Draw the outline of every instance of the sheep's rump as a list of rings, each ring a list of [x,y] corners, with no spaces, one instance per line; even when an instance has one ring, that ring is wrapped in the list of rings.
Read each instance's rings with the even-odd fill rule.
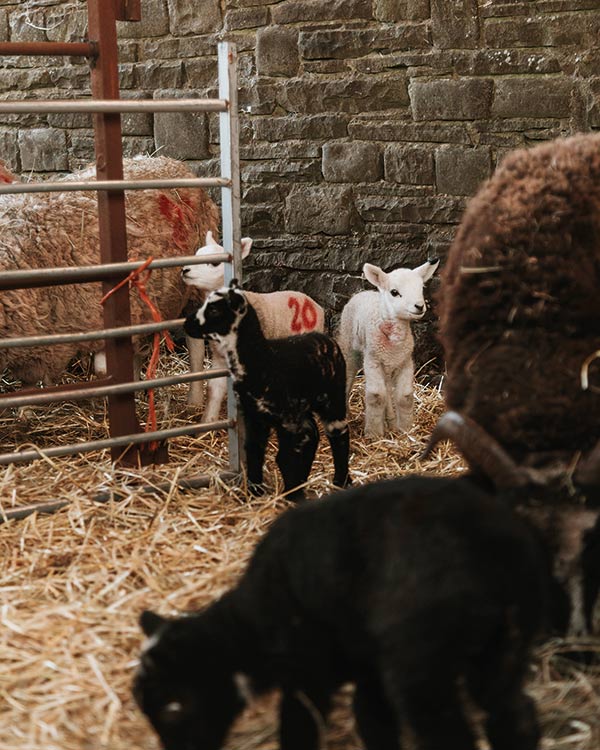
[[[448,372],[445,395],[447,406],[473,418],[520,460],[530,451],[584,450],[595,444],[600,434],[600,363],[590,364],[590,389],[582,390],[581,374],[584,361],[600,347],[600,136],[582,135],[512,153],[470,202],[449,253],[439,293],[440,338],[445,351]]]
[[[0,271],[65,266],[85,266],[100,263],[97,199],[95,192],[56,193],[0,196]],[[129,259],[140,259],[192,255],[208,230],[216,233],[218,229],[218,209],[202,188],[169,189],[125,191]],[[97,283],[0,292],[0,337],[83,331],[103,328],[101,284]],[[41,379],[51,383],[58,378],[74,355],[103,349],[103,341],[43,348],[0,350],[0,371],[7,367],[27,384]],[[185,288],[178,268],[153,271],[147,286],[148,293],[165,319],[177,317],[183,307]],[[189,178],[196,176],[185,164],[165,157],[138,157],[124,160],[125,179]],[[148,309],[132,291],[131,306],[133,323],[150,322],[152,318]],[[62,178],[66,181],[95,179],[95,166],[90,167]]]

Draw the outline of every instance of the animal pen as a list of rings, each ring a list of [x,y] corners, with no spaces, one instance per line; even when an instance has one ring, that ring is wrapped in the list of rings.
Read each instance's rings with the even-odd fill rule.
[[[113,349],[109,381],[37,391],[37,402],[30,393],[6,394],[0,402],[0,431],[9,425],[21,455],[0,455],[0,616],[0,748],[24,750],[158,750],[158,741],[131,699],[131,680],[143,638],[137,622],[142,609],[160,610],[164,615],[200,609],[234,584],[255,544],[287,504],[282,495],[271,451],[265,469],[273,490],[261,498],[248,497],[243,486],[196,477],[200,451],[223,478],[237,472],[240,458],[231,402],[227,419],[209,427],[178,418],[176,394],[167,404],[175,415],[171,429],[138,436],[138,422],[131,406],[135,392],[207,377],[201,374],[173,376],[175,356],[165,356],[164,377],[133,384],[129,335],[164,330],[180,320],[134,327],[107,319],[108,339]],[[87,101],[0,103],[1,111],[78,110],[95,113],[100,154],[116,142],[118,159],[97,166],[99,201],[110,207],[121,202],[124,186],[120,172],[119,114],[141,108],[202,110],[203,100],[120,101],[106,60],[116,61],[114,19],[135,17],[140,5],[136,0],[114,0],[115,16],[107,12],[108,0],[89,0],[90,40],[74,45],[21,45],[24,54],[81,54],[91,61],[95,104]],[[545,750],[596,750],[600,745],[600,671],[562,659],[571,644],[552,641],[540,650],[529,688],[541,707]],[[414,472],[456,476],[466,467],[450,444],[439,445],[426,461],[418,459],[444,406],[439,388],[416,383],[416,422],[408,434],[361,440],[364,405],[360,381],[350,398],[352,446],[351,471],[355,484]],[[233,248],[233,268],[239,276],[239,186],[237,168],[235,49],[224,43],[220,47],[220,95],[211,105],[220,113],[222,158],[231,147],[219,179],[194,181],[194,185],[215,185],[222,189],[223,247]],[[2,276],[0,290],[52,282],[102,280],[106,292],[141,264],[109,256],[110,232],[100,267],[27,271],[16,277]],[[234,750],[274,750],[278,745],[274,697],[259,702],[240,719],[226,745]],[[327,740],[329,750],[360,750],[350,715],[351,690],[345,689],[337,702]],[[321,495],[328,493],[331,456],[320,447],[307,489]],[[103,412],[105,400],[126,404],[127,422],[117,430],[109,410],[111,437],[86,448],[104,427]],[[152,452],[144,445],[169,439],[170,462],[155,466],[139,466],[147,460],[165,458],[164,451]],[[79,444],[55,448],[51,444],[70,421]],[[28,404],[38,411],[23,430],[10,408]],[[113,316],[127,292],[122,289],[107,302]],[[157,273],[176,262],[156,260],[151,263]],[[15,48],[0,43],[0,54],[15,55]],[[38,431],[42,435],[35,448],[29,447]],[[214,262],[229,259],[229,254],[212,256]],[[186,256],[177,265],[199,262]],[[6,185],[2,192],[14,192],[19,186]],[[27,191],[48,187],[24,184]],[[126,373],[118,370],[123,357]],[[103,339],[107,330],[93,333]]]
[[[1,101],[0,113],[89,113],[94,115],[96,180],[92,182],[68,182],[13,183],[0,186],[0,194],[92,190],[98,192],[99,234],[101,265],[86,267],[50,268],[4,272],[0,281],[0,290],[102,281],[105,330],[0,340],[0,347],[8,348],[105,339],[108,377],[103,380],[0,395],[2,409],[44,405],[63,400],[74,401],[100,397],[108,398],[109,439],[45,448],[43,455],[50,458],[108,448],[116,464],[134,466],[168,461],[167,439],[227,428],[229,445],[229,471],[221,473],[222,478],[235,476],[240,470],[239,433],[235,401],[230,388],[227,419],[211,423],[198,423],[171,429],[147,429],[142,433],[136,414],[135,393],[192,381],[227,375],[226,369],[134,381],[132,335],[153,334],[181,326],[183,319],[131,326],[127,281],[146,268],[152,271],[175,266],[224,261],[226,283],[235,275],[241,281],[240,226],[240,198],[237,103],[236,52],[234,45],[222,41],[218,48],[219,99],[171,99],[126,101],[119,98],[118,58],[116,20],[140,20],[140,2],[87,0],[89,40],[79,43],[41,42],[0,44],[0,55],[84,56],[90,63],[92,99],[55,101]],[[127,263],[127,235],[125,221],[124,190],[196,187],[221,187],[222,243],[230,252],[199,258],[193,256]],[[120,113],[133,112],[198,112],[219,112],[221,176],[191,179],[123,180],[123,172]],[[39,449],[0,454],[0,465],[40,459]],[[63,505],[60,500],[4,513],[4,518],[20,517],[37,510],[49,511]],[[207,485],[207,475],[184,478],[187,488]]]

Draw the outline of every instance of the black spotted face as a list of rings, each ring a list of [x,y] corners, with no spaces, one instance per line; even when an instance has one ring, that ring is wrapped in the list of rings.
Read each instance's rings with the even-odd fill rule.
[[[178,621],[168,621],[150,613],[143,613],[141,624],[149,639],[141,657],[139,669],[134,679],[133,694],[137,703],[158,735],[164,750],[220,750],[230,727],[237,715],[243,710],[245,703],[240,694],[233,675],[228,675],[219,662],[219,650],[201,642],[190,643],[187,637],[180,637]]]
[[[213,340],[224,338],[236,329],[240,319],[245,312],[247,305],[246,300],[242,292],[235,288],[223,288],[210,293],[205,302],[198,310],[187,317],[184,326],[186,334],[193,338],[202,338]]]

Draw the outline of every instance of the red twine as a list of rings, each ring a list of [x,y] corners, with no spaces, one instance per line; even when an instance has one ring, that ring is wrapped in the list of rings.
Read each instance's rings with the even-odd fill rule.
[[[148,268],[154,257],[150,256],[141,266],[132,272],[102,297],[100,304],[104,304],[109,297],[126,284],[130,283],[130,288],[135,288],[141,299],[148,307],[155,322],[162,322],[162,317],[159,311],[147,294],[146,285],[152,273],[152,269]],[[155,375],[160,354],[160,332],[153,333],[153,351],[146,372],[146,379],[152,379]],[[148,390],[148,419],[146,424],[145,431],[155,431],[157,427],[157,422],[153,388]],[[175,347],[172,339],[168,331],[164,331],[165,342],[170,352],[174,351]],[[150,445],[150,450],[155,450],[158,444],[154,441]],[[141,277],[142,271],[146,271],[145,275]]]

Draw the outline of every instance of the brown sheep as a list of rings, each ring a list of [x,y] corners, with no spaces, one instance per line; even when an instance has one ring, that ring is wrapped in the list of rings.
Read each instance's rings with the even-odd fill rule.
[[[37,268],[92,265],[100,263],[96,192],[65,192],[61,193],[0,195],[0,272]],[[126,207],[129,259],[140,259],[193,255],[207,231],[218,232],[218,208],[201,188],[126,191]],[[100,284],[91,283],[4,291],[0,294],[0,337],[14,337],[93,330],[103,328]],[[99,352],[103,346],[102,340],[33,348],[0,349],[0,371],[7,368],[25,384],[52,384],[58,380],[72,358],[81,353]],[[147,286],[148,293],[159,309],[163,319],[177,318],[183,308],[185,289],[179,267],[153,271]],[[124,160],[124,179],[157,179],[192,178],[196,175],[185,164],[169,158],[140,156]],[[152,322],[149,310],[134,292],[131,296],[131,315],[133,324]],[[62,178],[66,181],[95,179],[94,165]],[[10,182],[10,173],[3,169],[0,179]]]
[[[445,394],[447,407],[476,422],[504,448],[513,461],[549,466],[548,453],[566,463],[579,452],[590,451],[600,436],[600,391],[597,381],[597,366],[590,365],[591,388],[582,388],[582,367],[600,346],[600,135],[580,135],[512,153],[469,203],[442,274],[439,300],[440,336],[445,352],[448,370]]]

